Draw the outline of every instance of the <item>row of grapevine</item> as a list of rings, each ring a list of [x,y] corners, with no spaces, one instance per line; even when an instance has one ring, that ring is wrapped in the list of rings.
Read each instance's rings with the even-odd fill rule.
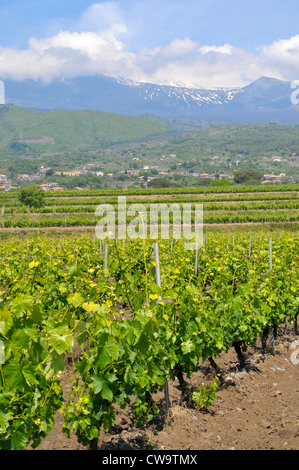
[[[50,214],[39,216],[2,217],[0,224],[4,228],[11,228],[16,227],[20,228],[41,227],[54,227],[95,226],[101,219],[95,217],[95,214],[74,213],[74,214],[62,216],[61,214]],[[287,222],[297,222],[299,219],[298,211],[287,210],[275,212],[267,211],[250,211],[222,212],[203,212],[203,224],[244,223]],[[128,223],[134,220],[139,214],[137,212],[135,217],[129,216],[126,218]],[[168,220],[172,225],[173,217],[171,212]],[[191,214],[191,223],[194,222],[194,214]],[[117,224],[117,213],[115,219]]]
[[[299,188],[298,184],[279,185],[275,184],[269,184],[265,185],[255,185],[253,186],[237,185],[229,187],[201,187],[168,188],[158,189],[151,188],[141,189],[130,187],[126,189],[126,195],[161,195],[202,194],[233,194],[260,193],[267,194],[265,193],[294,192],[298,192]],[[123,188],[117,189],[87,190],[78,191],[78,190],[55,191],[47,193],[47,196],[56,198],[63,197],[87,197],[114,196],[123,195]],[[10,199],[15,195],[17,195],[17,191],[13,192],[5,192],[1,193],[0,201],[5,201],[6,199]]]
[[[299,202],[289,201],[280,201],[278,202],[272,202],[244,203],[244,202],[235,204],[227,203],[226,204],[217,202],[211,203],[203,203],[203,207],[205,211],[247,211],[260,210],[264,211],[268,210],[272,211],[285,210],[283,209],[292,210],[299,209]],[[102,203],[98,200],[96,205],[73,205],[73,204],[53,206],[47,206],[39,208],[31,208],[30,211],[25,207],[9,207],[3,210],[3,214],[20,214],[25,213],[46,214],[57,213],[61,214],[76,213],[94,213],[97,205]],[[185,202],[191,203],[193,211],[196,203],[189,201]],[[144,203],[145,207],[151,206],[148,200]],[[117,210],[117,204],[113,203],[112,206]],[[178,203],[182,207],[183,202]]]

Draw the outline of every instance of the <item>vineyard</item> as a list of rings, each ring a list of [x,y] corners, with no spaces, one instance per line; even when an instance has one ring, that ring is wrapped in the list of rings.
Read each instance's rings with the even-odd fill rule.
[[[179,189],[175,188],[156,190],[129,189],[125,191],[126,200],[127,204],[141,203],[148,212],[150,204],[178,204],[181,208],[188,203],[193,211],[196,204],[203,204],[204,215],[203,222],[207,225],[236,224],[241,225],[248,224],[272,224],[298,226],[299,218],[299,189],[296,185],[284,186],[274,186],[265,187],[231,188],[229,192],[220,188],[208,188],[204,190],[196,188]],[[40,208],[26,207],[19,203],[16,194],[10,193],[2,193],[0,199],[1,215],[0,228],[10,230],[15,228],[24,230],[52,228],[71,229],[77,227],[89,228],[89,231],[93,231],[98,221],[96,214],[96,209],[98,205],[105,203],[117,209],[118,196],[124,195],[124,191],[116,190],[105,191],[72,191],[57,193],[48,193],[44,206]]]
[[[11,237],[1,242],[0,255],[0,375],[0,449],[25,449],[30,445],[36,449],[55,425],[55,415],[59,410],[63,417],[62,429],[67,437],[74,433],[80,445],[96,447],[101,430],[107,433],[116,424],[116,409],[130,409],[138,426],[145,426],[158,415],[169,411],[168,383],[178,380],[182,401],[189,406],[207,406],[223,380],[218,362],[220,355],[232,351],[241,370],[247,366],[246,351],[259,340],[274,353],[275,339],[281,326],[289,325],[296,334],[299,305],[299,233],[291,230],[263,231],[252,233],[237,231],[219,233],[205,232],[204,245],[195,251],[186,251],[183,240],[118,240],[101,241],[94,236],[55,238],[37,234],[28,238]],[[268,216],[297,210],[296,194],[290,192],[287,199],[261,203],[250,199],[246,213],[257,203],[256,211],[265,210]],[[188,387],[188,380],[197,372],[199,361],[208,361],[214,372],[214,379],[210,389],[193,391]],[[65,397],[62,379],[63,372],[68,364],[72,364],[72,376],[69,382],[70,393]],[[230,207],[245,203],[241,201],[228,201],[229,210],[241,217],[241,213]],[[161,408],[155,400],[157,392],[165,397]],[[8,199],[3,219],[5,225],[6,211],[16,208]],[[215,212],[222,212],[226,203],[221,201]],[[72,206],[68,204],[59,205],[56,197],[56,209]]]

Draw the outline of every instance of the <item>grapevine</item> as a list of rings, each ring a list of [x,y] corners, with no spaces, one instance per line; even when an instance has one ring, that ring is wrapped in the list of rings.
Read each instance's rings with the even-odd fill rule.
[[[117,406],[124,408],[131,406],[137,422],[143,424],[151,420],[159,411],[153,397],[165,388],[167,379],[179,379],[183,395],[188,393],[185,379],[195,372],[200,361],[208,360],[217,367],[217,357],[234,347],[241,366],[246,366],[246,349],[260,338],[266,338],[269,331],[274,335],[283,324],[296,322],[299,306],[299,235],[286,232],[274,234],[265,233],[249,236],[236,232],[232,235],[208,234],[198,254],[198,270],[195,272],[195,253],[184,249],[184,240],[159,240],[161,286],[157,282],[152,240],[102,241],[89,236],[61,240],[36,236],[27,241],[12,238],[0,245],[0,339],[5,348],[4,363],[0,365],[0,449],[24,449],[31,445],[35,448],[55,425],[55,415],[59,409],[63,414],[63,431],[69,436],[72,431],[85,446],[97,440],[101,427],[106,433],[115,423]],[[68,399],[64,396],[61,375],[69,358],[73,365],[72,391]],[[108,262],[105,270],[105,243],[108,247]],[[272,252],[269,264],[269,239],[271,234]],[[200,404],[200,395],[193,396]]]

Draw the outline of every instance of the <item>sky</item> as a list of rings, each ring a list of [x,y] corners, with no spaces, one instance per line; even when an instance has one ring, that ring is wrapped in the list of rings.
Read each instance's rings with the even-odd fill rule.
[[[299,80],[299,41],[298,0],[214,0],[123,0],[91,2],[87,0],[0,0],[0,80],[11,79],[17,80],[32,79],[48,83],[55,79],[65,80],[76,77],[100,74],[140,81],[177,84],[207,88],[244,86],[263,75],[289,81]]]

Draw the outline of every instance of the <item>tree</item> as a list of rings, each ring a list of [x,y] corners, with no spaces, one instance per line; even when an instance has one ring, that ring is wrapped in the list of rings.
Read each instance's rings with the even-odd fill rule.
[[[262,176],[258,171],[254,170],[238,170],[234,175],[234,182],[238,184],[246,183],[249,181],[255,180],[256,182],[260,182],[262,177]]]
[[[43,190],[36,185],[34,184],[26,188],[22,188],[19,193],[18,198],[19,202],[27,206],[37,208],[42,207],[44,204],[45,194]]]
[[[181,186],[177,184],[164,178],[154,178],[156,179],[152,180],[148,183],[148,187],[151,188],[159,189],[162,188],[168,188],[170,187]]]
[[[210,186],[221,187],[226,187],[231,186],[231,184],[230,180],[224,179],[216,179],[211,181]]]

